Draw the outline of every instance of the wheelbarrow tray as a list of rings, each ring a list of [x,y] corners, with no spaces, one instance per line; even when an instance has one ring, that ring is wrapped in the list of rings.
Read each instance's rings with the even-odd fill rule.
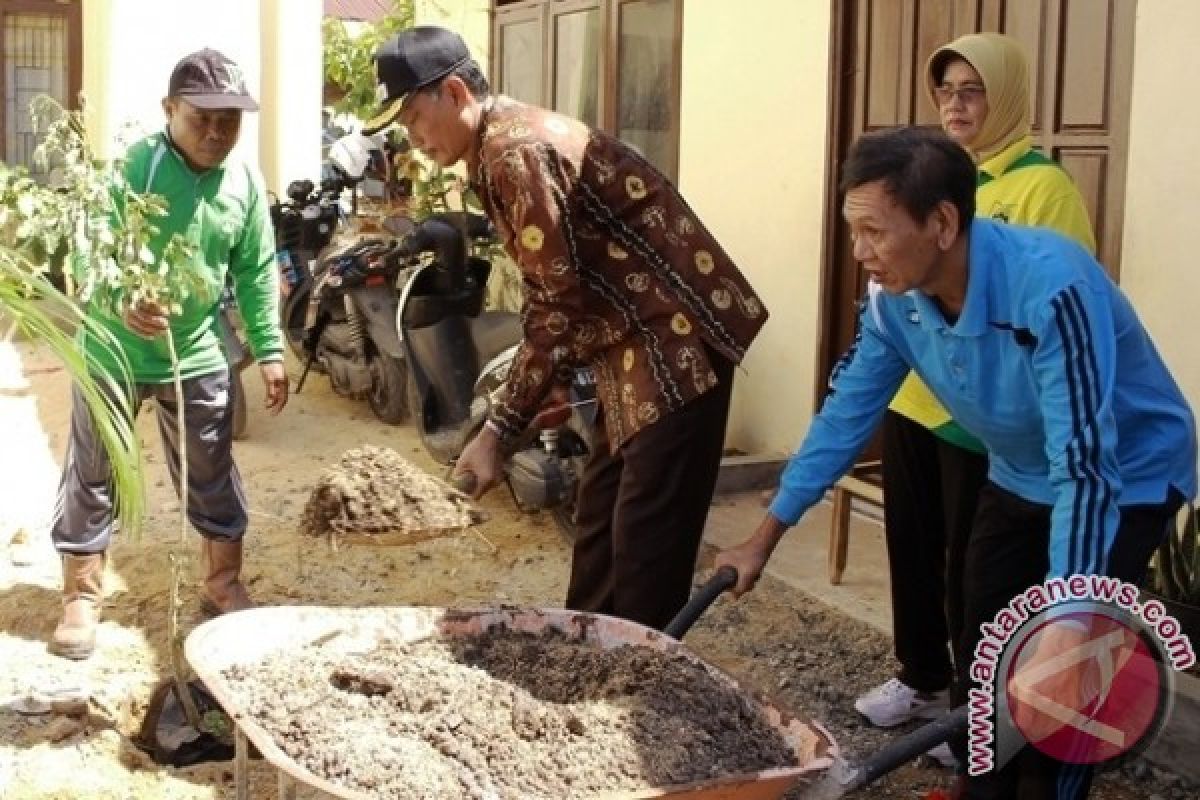
[[[480,634],[495,624],[535,634],[552,629],[605,650],[631,644],[679,655],[701,666],[720,683],[745,693],[731,677],[699,659],[670,636],[626,620],[559,609],[399,607],[349,608],[302,606],[279,606],[258,608],[217,617],[194,629],[185,642],[186,657],[199,677],[267,761],[298,782],[344,800],[368,800],[371,796],[333,783],[311,772],[280,750],[272,736],[241,708],[223,672],[230,667],[256,664],[275,652],[298,651],[313,645],[349,655],[369,651],[382,641],[408,642],[435,635],[456,637]],[[707,800],[766,800],[780,797],[799,780],[814,777],[831,765],[838,752],[831,736],[819,725],[798,719],[757,698],[755,702],[769,722],[793,749],[796,766],[723,776],[701,782],[595,795],[606,800],[646,800],[656,798]]]

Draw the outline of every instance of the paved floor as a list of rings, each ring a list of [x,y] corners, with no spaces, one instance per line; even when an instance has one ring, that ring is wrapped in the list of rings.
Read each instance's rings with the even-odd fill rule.
[[[890,634],[891,630],[890,601],[882,523],[869,517],[869,508],[851,515],[847,564],[842,583],[836,586],[829,583],[827,570],[829,534],[832,506],[827,499],[811,509],[799,523],[782,540],[767,567],[768,574],[845,613]],[[765,512],[761,492],[754,491],[718,495],[715,499],[705,534],[705,541],[719,548],[738,544],[752,533]]]

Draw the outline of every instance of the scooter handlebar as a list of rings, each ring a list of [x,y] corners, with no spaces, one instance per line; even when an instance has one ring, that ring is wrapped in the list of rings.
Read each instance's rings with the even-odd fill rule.
[[[408,258],[425,253],[433,253],[438,264],[444,268],[456,271],[462,270],[466,263],[466,245],[460,230],[447,221],[435,216],[423,220],[412,232],[397,243],[390,256],[400,258]]]

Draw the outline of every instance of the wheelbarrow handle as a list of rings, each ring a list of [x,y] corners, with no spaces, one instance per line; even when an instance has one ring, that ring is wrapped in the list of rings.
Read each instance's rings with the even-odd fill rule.
[[[844,792],[849,793],[866,786],[900,766],[913,760],[934,747],[965,731],[968,724],[968,708],[964,705],[951,710],[930,722],[894,740],[861,763],[844,787]]]
[[[676,639],[681,639],[701,616],[722,593],[736,585],[738,577],[737,570],[731,566],[723,566],[704,584],[663,630],[666,634]]]

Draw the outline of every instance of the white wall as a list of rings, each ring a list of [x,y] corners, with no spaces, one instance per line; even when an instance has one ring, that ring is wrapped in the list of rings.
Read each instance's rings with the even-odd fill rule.
[[[262,0],[262,82],[260,123],[261,133],[258,145],[258,156],[268,187],[281,194],[290,181],[302,178],[319,179],[321,152],[321,119],[323,76],[321,24],[323,9],[322,0]]]
[[[263,169],[272,188],[278,188],[294,177],[316,177],[319,167],[321,64],[320,33],[321,0],[206,0],[200,3],[153,0],[90,0],[84,3],[84,90],[88,99],[90,132],[101,155],[109,155],[111,139],[130,124],[146,133],[160,129],[165,122],[160,102],[166,93],[170,72],[182,56],[207,46],[223,52],[242,67],[251,93],[260,101],[262,112],[246,114],[235,155]]]
[[[795,448],[811,417],[817,338],[826,165],[831,9],[829,0],[761,0],[734,2],[684,2],[680,189],[763,298],[772,316],[738,372],[728,442],[748,452],[787,452]]]
[[[438,25],[454,30],[462,36],[473,56],[487,74],[489,70],[489,48],[491,19],[489,0],[415,0],[415,17],[417,25]]]
[[[1179,67],[1194,61],[1196,31],[1200,30],[1200,5],[1192,0],[1144,0],[1138,4],[1134,64],[1130,140],[1123,235],[1121,282],[1196,412],[1200,409],[1200,359],[1196,352],[1197,304],[1200,300],[1200,227],[1197,223],[1197,199],[1200,195],[1200,160],[1196,148],[1196,132],[1200,127],[1200,110],[1190,78]]]
[[[166,94],[170,72],[181,57],[204,46],[216,48],[239,64],[245,73],[248,87],[257,97],[261,95],[259,3],[248,0],[207,0],[203,3],[162,2],[158,0],[90,0],[84,4],[87,23],[84,30],[85,89],[91,110],[90,124],[98,147],[104,147],[128,123],[148,132],[160,129],[165,121],[160,102]],[[257,164],[258,117],[249,113],[244,120],[241,139],[236,152]]]

